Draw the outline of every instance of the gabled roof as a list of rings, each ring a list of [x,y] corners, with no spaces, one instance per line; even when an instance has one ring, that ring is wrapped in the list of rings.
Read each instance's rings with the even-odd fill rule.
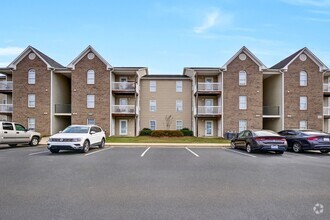
[[[68,68],[70,68],[74,70],[75,69],[75,65],[86,55],[90,52],[94,53],[95,55],[96,56],[105,64],[107,69],[112,69],[113,67],[98,53],[90,44],[86,49],[77,56],[68,66]]]
[[[225,63],[222,67],[225,71],[227,70],[227,66],[242,53],[244,53],[249,57],[259,66],[259,70],[262,71],[263,69],[267,69],[267,68],[255,55],[244,46],[238,51],[238,52]]]
[[[305,54],[311,59],[318,65],[320,69],[319,70],[320,72],[328,69],[326,65],[319,59],[306,47],[304,47],[286,58],[273,66],[269,69],[280,69],[287,70],[289,65],[298,57],[303,53]]]
[[[48,69],[55,68],[66,68],[51,58],[46,55],[35,48],[31,46],[28,46],[13,62],[8,65],[8,68],[16,69],[17,64],[24,58],[32,51],[34,53],[46,64]]]

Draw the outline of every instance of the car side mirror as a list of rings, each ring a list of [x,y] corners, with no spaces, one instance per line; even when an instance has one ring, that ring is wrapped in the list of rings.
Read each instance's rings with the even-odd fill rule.
[[[96,133],[95,131],[91,131],[90,134],[92,135]]]

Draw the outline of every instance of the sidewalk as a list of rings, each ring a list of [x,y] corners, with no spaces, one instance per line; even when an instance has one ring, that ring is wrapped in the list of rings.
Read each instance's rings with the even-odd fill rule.
[[[224,144],[204,143],[107,143],[104,145],[108,146],[121,147],[174,147],[181,147],[198,148],[217,148],[230,147],[230,144]],[[41,145],[46,145],[49,137],[43,137],[39,143]]]

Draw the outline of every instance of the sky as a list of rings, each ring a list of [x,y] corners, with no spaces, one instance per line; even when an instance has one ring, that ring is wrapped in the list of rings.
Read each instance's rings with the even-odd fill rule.
[[[31,45],[65,66],[73,60],[90,44],[93,48],[114,67],[148,67],[150,74],[182,74],[184,67],[221,67],[244,45],[268,67],[270,67],[303,47],[307,47],[330,68],[330,0],[180,0],[111,0],[107,1],[95,0],[56,0],[51,1],[39,0],[11,0],[0,2],[1,11],[0,28],[0,67],[5,67],[15,59],[27,46]]]

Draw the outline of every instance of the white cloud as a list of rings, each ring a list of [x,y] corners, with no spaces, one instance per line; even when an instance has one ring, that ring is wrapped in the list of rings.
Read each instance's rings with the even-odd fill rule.
[[[321,7],[325,7],[330,6],[330,0],[281,0],[284,2],[290,4],[301,6],[310,6]]]
[[[20,54],[24,49],[25,48],[15,47],[6,47],[4,48],[0,48],[0,56],[16,56]]]
[[[194,32],[198,34],[199,34],[203,33],[212,28],[216,26],[222,26],[222,27],[226,26],[230,24],[232,20],[232,16],[229,14],[224,13],[219,11],[220,10],[214,10],[213,8],[213,10],[207,13],[202,24],[201,25],[194,28]]]

